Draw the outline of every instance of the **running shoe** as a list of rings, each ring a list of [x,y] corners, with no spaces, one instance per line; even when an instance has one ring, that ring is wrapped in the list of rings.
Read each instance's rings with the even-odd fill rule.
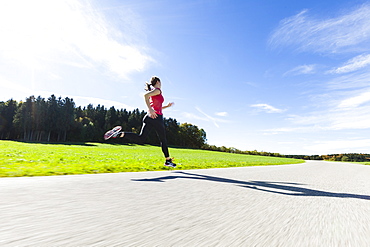
[[[107,140],[111,138],[116,138],[119,134],[123,133],[121,132],[122,128],[121,126],[117,126],[112,129],[108,131],[104,134],[104,140]]]
[[[173,163],[172,159],[168,159],[170,160],[166,160],[164,166],[170,167],[174,167],[173,168],[177,166],[175,165],[177,164]]]

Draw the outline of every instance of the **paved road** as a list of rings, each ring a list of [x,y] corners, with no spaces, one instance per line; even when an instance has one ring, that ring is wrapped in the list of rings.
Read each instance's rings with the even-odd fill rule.
[[[308,162],[304,164],[277,166],[178,171],[64,176],[24,178],[0,178],[0,246],[311,246],[370,246],[370,166],[323,162]]]

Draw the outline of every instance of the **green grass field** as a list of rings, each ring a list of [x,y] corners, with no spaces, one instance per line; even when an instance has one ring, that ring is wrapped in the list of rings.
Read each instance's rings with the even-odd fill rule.
[[[370,162],[354,162],[354,163],[366,165],[370,165]]]
[[[174,169],[163,166],[164,160],[160,147],[136,145],[118,145],[95,143],[71,144],[51,144],[29,143],[10,141],[0,141],[0,177],[39,176],[59,175],[82,174],[105,173],[126,172],[149,171],[165,170]],[[275,165],[299,163],[305,162],[301,160],[247,155],[234,154],[200,150],[174,148],[170,148],[171,156],[176,157],[175,161],[178,165],[175,170],[235,167]]]

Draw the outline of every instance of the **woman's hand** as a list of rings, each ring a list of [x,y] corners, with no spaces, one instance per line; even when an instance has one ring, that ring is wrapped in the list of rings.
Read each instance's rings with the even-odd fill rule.
[[[174,105],[174,102],[172,102],[168,103],[165,107],[164,105],[162,109],[165,109]]]
[[[157,115],[155,111],[151,108],[150,108],[148,112],[148,116],[153,119],[157,118]]]

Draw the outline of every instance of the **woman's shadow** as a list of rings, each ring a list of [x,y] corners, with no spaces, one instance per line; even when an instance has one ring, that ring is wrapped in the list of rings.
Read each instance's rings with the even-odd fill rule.
[[[294,183],[281,182],[259,181],[243,181],[225,178],[203,175],[196,174],[187,172],[176,171],[174,175],[160,177],[156,178],[144,179],[132,179],[132,181],[159,182],[164,182],[168,180],[179,179],[185,179],[202,180],[209,181],[232,184],[245,188],[278,194],[294,196],[316,196],[325,197],[348,198],[352,198],[359,199],[370,200],[370,195],[362,195],[346,193],[341,193],[329,192],[299,187],[304,184]]]

